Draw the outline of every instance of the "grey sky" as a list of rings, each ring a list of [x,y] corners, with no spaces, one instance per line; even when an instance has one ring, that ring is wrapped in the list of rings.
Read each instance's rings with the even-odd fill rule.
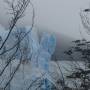
[[[80,37],[79,30],[80,28],[86,37],[86,33],[85,33],[81,24],[80,18],[79,15],[80,8],[90,7],[89,6],[89,4],[90,0],[32,0],[33,3],[35,7],[36,16],[35,19],[35,25],[40,28],[44,28],[50,30],[52,30],[52,32],[64,33],[64,34],[69,36],[72,37]],[[6,26],[8,22],[7,23],[8,19],[8,14],[5,12],[9,12],[8,11],[6,4],[3,3],[3,0],[0,0],[0,23],[5,26]],[[21,23],[20,21],[20,25],[30,25],[31,21],[31,11],[32,11],[31,7],[28,7],[27,12],[26,10],[26,15],[23,19]]]

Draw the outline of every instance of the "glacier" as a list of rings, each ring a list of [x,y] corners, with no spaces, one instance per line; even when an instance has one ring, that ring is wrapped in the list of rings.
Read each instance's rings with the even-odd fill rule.
[[[47,80],[52,81],[50,75],[49,76],[49,71],[50,61],[53,54],[55,50],[56,44],[56,38],[54,34],[51,34],[47,32],[43,32],[40,39],[39,38],[38,34],[36,30],[31,30],[31,31],[25,39],[24,38],[22,42],[21,43],[21,45],[22,49],[27,43],[26,39],[29,38],[29,42],[28,44],[30,49],[29,56],[31,58],[30,62],[29,60],[31,66],[29,67],[31,67],[30,76],[31,80],[35,80],[43,75],[41,74],[44,74],[43,80],[44,84],[44,87],[42,87],[46,89],[44,90],[48,90],[47,88],[48,84],[51,84],[48,82],[49,81]],[[10,37],[6,44],[7,46],[6,48],[12,47],[17,41],[16,36],[14,34],[16,33],[14,29],[14,31],[10,36]],[[4,33],[6,37],[6,34],[7,36],[8,31],[4,30],[1,31],[3,31],[3,35],[1,35],[0,36],[2,36],[3,39],[4,35],[3,37]],[[28,31],[30,28],[29,29],[25,28],[18,28],[17,31],[21,30],[24,31],[24,30]],[[16,55],[18,58],[15,59],[19,59],[19,55],[20,55],[18,51]],[[15,82],[19,82],[18,81],[18,79],[14,82],[14,80],[13,82],[12,80],[13,84],[10,84],[13,86]],[[15,86],[17,87],[17,90],[18,90],[19,87],[20,88],[16,83]],[[7,54],[8,57],[8,54],[12,54],[13,51]],[[17,73],[15,78],[18,78],[19,78],[17,75]],[[19,81],[22,82],[23,82],[23,80]],[[12,42],[12,43],[9,42],[13,41]],[[14,63],[16,63],[15,61]],[[20,77],[21,79],[21,76]]]

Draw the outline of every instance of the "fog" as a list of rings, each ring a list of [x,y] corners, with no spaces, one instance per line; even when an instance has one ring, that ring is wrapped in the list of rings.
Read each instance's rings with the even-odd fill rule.
[[[81,23],[80,17],[79,15],[80,9],[84,8],[89,7],[89,0],[32,0],[33,5],[34,3],[35,11],[35,26],[42,29],[43,31],[43,29],[46,30],[44,29],[51,31],[51,32],[62,33],[68,36],[75,38],[80,38],[80,35],[79,30],[82,30],[82,34],[83,33],[85,37],[88,37]],[[7,27],[8,26],[8,22],[10,17],[9,12],[10,12],[8,7],[4,2],[4,0],[0,0],[0,22],[3,26]],[[20,20],[19,23],[20,26],[26,25],[30,25],[31,23],[32,9],[30,5],[29,5],[26,12],[25,13],[25,17]]]

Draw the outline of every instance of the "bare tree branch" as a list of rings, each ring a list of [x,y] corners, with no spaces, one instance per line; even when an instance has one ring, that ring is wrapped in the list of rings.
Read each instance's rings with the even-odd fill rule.
[[[19,43],[30,33],[33,28],[34,24],[35,12],[34,6],[33,5],[31,1],[30,0],[30,4],[32,7],[33,11],[32,22],[30,30],[28,31],[27,32],[24,36],[25,37],[21,37],[23,38],[12,47],[11,48],[6,50],[6,51],[0,53],[0,55],[4,55],[3,54],[8,52],[15,48],[17,45]]]
[[[14,2],[11,3],[11,7],[12,5],[11,9],[15,11],[13,11],[14,13],[13,12],[14,18],[13,16],[9,26],[9,32],[6,38],[2,44],[0,48],[0,51],[2,49],[9,37],[14,27],[19,19],[21,18],[27,7],[30,2],[30,0],[22,0],[24,1],[20,0],[18,1],[16,6],[14,6]],[[23,3],[22,4],[22,2],[23,2]]]

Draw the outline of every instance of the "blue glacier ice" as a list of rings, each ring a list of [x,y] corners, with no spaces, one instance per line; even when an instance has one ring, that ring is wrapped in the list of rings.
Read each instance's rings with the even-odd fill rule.
[[[31,49],[32,55],[31,60],[33,68],[35,67],[35,66],[40,68],[41,69],[45,71],[47,71],[49,66],[49,62],[51,59],[53,53],[54,53],[56,45],[56,39],[54,35],[44,32],[42,35],[41,40],[39,43],[38,34],[37,36],[36,32],[32,32],[31,35]]]
[[[56,45],[56,40],[55,35],[44,32],[41,37],[40,43],[37,36],[36,38],[37,35],[35,33],[32,38],[32,36],[31,35],[32,41],[31,45],[32,43],[31,47],[32,45],[32,58],[31,60],[32,64],[31,62],[32,65],[33,70],[34,68],[38,68],[40,70],[38,71],[43,71],[43,74],[44,72],[47,76],[49,69],[49,65],[51,64],[49,64],[53,53],[54,53]],[[47,80],[45,79],[49,77],[44,76],[47,77],[45,78],[44,79],[44,86],[43,90],[48,90],[47,87],[49,83],[46,81]],[[32,76],[33,79],[35,80],[37,78],[37,74],[33,73]]]
[[[26,45],[27,47],[27,38],[29,38],[29,46],[30,50],[29,55],[31,58],[31,63],[30,61],[31,65],[31,68],[29,69],[32,69],[31,75],[31,79],[34,80],[36,80],[39,76],[40,78],[42,72],[42,74],[44,73],[45,75],[43,76],[45,76],[42,81],[43,81],[44,84],[42,88],[44,88],[41,90],[51,90],[47,88],[50,84],[48,80],[50,80],[47,78],[49,78],[47,74],[49,74],[49,67],[51,58],[54,53],[56,45],[56,38],[54,34],[46,33],[48,32],[43,32],[40,38],[39,39],[38,32],[36,30],[32,30],[24,40],[23,38],[23,41],[21,43],[21,47],[24,48],[25,48]],[[7,43],[9,47],[8,48],[13,46],[17,41],[16,37],[13,35],[17,32],[13,32],[10,37],[9,41]],[[17,31],[22,30],[22,31],[26,31],[27,33],[27,28],[18,28]],[[20,58],[20,53],[19,50],[16,54],[17,58]],[[8,32],[6,31],[4,32],[3,30],[4,34],[2,35],[0,35],[0,36],[4,37],[3,36],[7,35]],[[23,36],[25,34],[22,34],[22,38]],[[11,53],[12,55],[13,50]],[[11,43],[10,43],[11,41],[13,42]],[[13,41],[11,40],[13,39]],[[7,55],[8,57],[8,54]]]
[[[30,34],[30,38],[29,36],[30,40],[30,44],[31,54],[30,52],[31,56],[31,64],[32,68],[36,68],[38,65],[37,61],[38,63],[37,57],[38,59],[38,53],[40,45],[39,44],[39,40],[37,32],[34,30],[32,30]]]
[[[49,66],[49,62],[51,59],[53,53],[54,53],[56,45],[56,39],[54,35],[44,32],[42,35],[40,45],[39,54],[38,59],[39,67],[45,71],[48,71]]]
[[[44,32],[41,39],[41,44],[40,42],[42,49],[43,49],[48,52],[52,55],[54,53],[56,44],[56,40],[55,35],[54,35]]]
[[[40,46],[40,52],[38,60],[39,65],[40,69],[43,69],[46,74],[50,73],[47,71],[49,71],[49,67],[50,63],[49,65],[53,52],[54,53],[56,45],[56,40],[55,36],[48,33],[46,33],[44,32],[41,39]],[[50,90],[52,89],[48,88],[48,86],[51,87],[49,86],[50,82],[48,82],[48,77],[44,79],[44,85],[43,90]]]

